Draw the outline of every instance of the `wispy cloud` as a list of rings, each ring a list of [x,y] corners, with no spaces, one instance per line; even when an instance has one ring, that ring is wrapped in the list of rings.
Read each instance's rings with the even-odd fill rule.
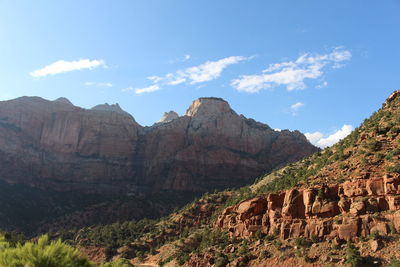
[[[306,53],[297,58],[296,60],[272,64],[260,74],[250,75],[243,75],[238,78],[231,81],[231,85],[237,90],[242,92],[253,93],[259,92],[260,90],[282,85],[286,87],[288,91],[301,90],[306,88],[305,79],[316,79],[322,76],[328,67],[336,69],[344,66],[344,62],[350,60],[352,56],[351,52],[341,47],[336,47],[331,53],[323,54]]]
[[[298,112],[300,108],[304,106],[304,103],[300,102],[298,102],[296,103],[292,105],[291,105],[290,109],[291,107],[292,115],[294,116],[298,115]]]
[[[113,84],[108,82],[85,82],[86,87],[87,86],[102,87],[113,87]]]
[[[239,63],[240,62],[249,59],[248,57],[238,56],[233,56],[225,58],[215,61],[208,61],[200,65],[188,68],[183,70],[179,70],[175,73],[170,73],[166,75],[167,83],[170,85],[174,85],[186,82],[190,84],[194,84],[213,80],[219,77],[224,69],[230,65]]]
[[[156,91],[162,89],[156,84],[150,86],[142,88],[136,88],[130,87],[120,90],[124,92],[130,91],[134,91],[137,94],[147,93]]]
[[[328,86],[328,82],[326,81],[322,81],[321,83],[316,86],[316,88],[324,88]]]
[[[345,125],[347,124],[343,125],[341,129],[338,130],[332,134],[326,137],[325,138],[323,133],[319,132],[309,133],[305,133],[306,138],[313,144],[319,147],[323,148],[334,145],[336,143],[351,133],[354,129],[352,125]]]
[[[191,55],[189,54],[185,54],[185,55],[178,58],[176,58],[172,60],[169,61],[170,64],[173,64],[181,62],[185,62],[191,59]]]
[[[77,70],[88,69],[92,69],[100,67],[107,67],[107,66],[104,61],[105,60],[99,60],[79,59],[81,60],[73,61],[68,61],[60,60],[55,62],[40,69],[31,72],[30,75],[33,77],[44,77],[49,75],[53,75]]]
[[[174,86],[185,83],[192,85],[207,82],[216,79],[220,77],[224,69],[231,65],[236,64],[242,61],[249,60],[253,57],[235,56],[231,56],[215,61],[208,61],[202,64],[177,71],[173,73],[169,73],[163,76],[150,76],[146,78],[154,84],[144,88],[138,88],[130,90],[123,89],[123,91],[134,91],[138,94],[148,92],[153,92],[161,89],[161,86]],[[190,58],[188,54],[188,58]]]

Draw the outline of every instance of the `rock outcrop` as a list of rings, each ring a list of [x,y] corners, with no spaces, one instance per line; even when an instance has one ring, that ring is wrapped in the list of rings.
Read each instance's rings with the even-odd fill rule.
[[[167,113],[162,123],[158,123],[151,127],[143,127],[136,123],[132,116],[121,109],[118,104],[112,105],[106,104],[97,106],[89,110],[77,107],[65,98],[49,101],[36,97],[23,97],[13,100],[0,102],[0,159],[2,166],[0,173],[1,179],[11,183],[21,183],[39,187],[65,191],[76,190],[83,192],[90,192],[120,194],[132,194],[162,190],[204,191],[244,185],[263,173],[276,167],[297,160],[317,151],[300,133],[287,131],[277,132],[265,125],[236,114],[225,100],[214,98],[201,98],[193,102],[185,116],[179,117],[173,112]]]
[[[315,237],[329,239],[339,238],[348,241],[353,241],[360,237],[366,237],[371,234],[377,232],[382,235],[387,235],[391,227],[400,232],[400,187],[393,188],[393,184],[400,184],[400,175],[378,178],[373,180],[363,179],[351,181],[340,184],[335,184],[298,189],[292,189],[278,193],[258,197],[244,201],[234,206],[226,208],[216,223],[217,227],[228,230],[234,236],[247,238],[258,231],[271,235],[278,234],[283,239],[301,237],[311,238]],[[385,189],[381,191],[371,190],[375,185]],[[376,216],[378,212],[383,214]]]
[[[326,240],[335,238],[348,241],[355,241],[360,237],[366,237],[377,232],[382,235],[386,235],[391,231],[400,232],[400,147],[400,131],[399,126],[400,94],[397,90],[388,99],[380,110],[367,120],[353,133],[341,142],[297,164],[292,171],[293,176],[303,174],[303,181],[290,189],[257,197],[227,208],[223,212],[216,223],[216,227],[227,230],[234,236],[246,238],[253,235],[258,231],[271,235],[278,234],[283,239],[302,237],[310,238],[317,237]],[[282,169],[281,173],[288,172]]]
[[[168,111],[170,112],[165,112],[164,114],[157,123],[166,123],[178,118],[179,118],[179,116],[176,112],[172,111]]]

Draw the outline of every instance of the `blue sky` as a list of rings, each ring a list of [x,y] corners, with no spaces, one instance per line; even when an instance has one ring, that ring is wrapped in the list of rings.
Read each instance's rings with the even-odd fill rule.
[[[0,0],[0,100],[6,100],[25,95],[36,95],[52,100],[64,95],[76,105],[88,108],[101,103],[118,103],[142,125],[150,125],[159,119],[165,111],[174,110],[182,115],[193,100],[203,96],[213,96],[225,98],[235,111],[279,129],[297,129],[305,133],[315,143],[321,146],[329,145],[358,125],[374,111],[378,109],[389,94],[400,87],[400,15],[400,1],[345,0],[309,1],[170,0],[80,1],[74,0],[44,1]]]

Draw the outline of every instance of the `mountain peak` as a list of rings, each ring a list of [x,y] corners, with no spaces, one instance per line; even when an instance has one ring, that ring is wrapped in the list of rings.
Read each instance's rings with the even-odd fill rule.
[[[223,99],[222,98],[210,97],[202,97],[192,102],[191,106],[188,108],[185,114],[186,116],[195,117],[209,117],[225,113],[234,113],[234,112],[230,107],[229,103]]]
[[[100,104],[95,106],[91,108],[91,110],[104,111],[111,111],[116,112],[118,113],[127,115],[128,113],[121,108],[118,103],[114,104],[103,103],[105,104]]]
[[[171,121],[179,117],[179,115],[174,111],[168,111],[170,112],[165,112],[164,114],[157,123],[166,123]]]
[[[64,97],[59,97],[61,98],[58,98],[52,102],[65,103],[63,104],[73,105],[71,101],[68,99]]]

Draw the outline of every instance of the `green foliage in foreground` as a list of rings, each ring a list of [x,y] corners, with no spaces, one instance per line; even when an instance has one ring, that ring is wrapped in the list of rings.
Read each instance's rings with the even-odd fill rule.
[[[118,260],[114,262],[110,262],[102,264],[101,267],[131,267],[134,265],[130,264],[129,260],[121,258],[119,259]]]
[[[392,258],[389,263],[388,266],[389,267],[400,267],[400,260],[396,259],[397,258]]]
[[[5,267],[94,267],[95,265],[81,255],[81,253],[76,249],[64,243],[60,240],[50,242],[47,235],[41,236],[37,242],[25,242],[23,245],[17,244],[13,247],[5,238],[3,234],[0,238],[0,266]]]
[[[14,234],[12,235],[7,233],[5,234],[0,234],[0,267],[95,267],[96,265],[81,255],[79,250],[59,240],[55,241],[49,241],[47,234],[39,237],[38,241],[34,242],[22,240],[20,236]],[[116,261],[102,264],[101,267],[133,267],[127,259],[120,259]],[[21,242],[17,242],[16,240],[21,240]]]

